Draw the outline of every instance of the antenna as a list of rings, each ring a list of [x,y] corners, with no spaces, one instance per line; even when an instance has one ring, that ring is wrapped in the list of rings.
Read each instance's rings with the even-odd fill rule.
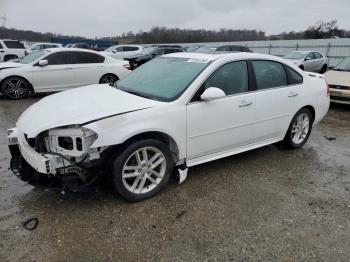
[[[7,20],[8,22],[8,17],[7,19],[6,14],[4,14],[1,18],[0,16],[0,20],[3,20],[1,27],[5,27]]]

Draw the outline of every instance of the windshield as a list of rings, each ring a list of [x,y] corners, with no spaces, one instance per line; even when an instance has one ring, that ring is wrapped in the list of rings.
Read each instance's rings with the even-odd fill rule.
[[[167,102],[173,101],[181,95],[198,75],[208,66],[210,61],[206,59],[175,58],[169,57],[160,57],[149,62],[138,68],[115,84],[120,90],[144,97],[156,100]]]
[[[334,67],[333,70],[342,71],[350,71],[350,57],[347,57]]]
[[[285,55],[284,58],[287,59],[297,60],[302,59],[305,57],[305,53],[301,52],[292,52],[292,53]]]
[[[201,47],[194,51],[197,53],[215,53],[218,47],[219,46],[203,46]]]
[[[36,51],[29,54],[25,56],[21,59],[18,61],[23,64],[27,64],[31,63],[35,61],[41,57],[47,54],[50,51],[44,50],[39,50],[41,51]]]
[[[104,50],[104,51],[109,52],[111,52],[115,50],[117,46],[118,45],[114,45],[112,46],[111,46]]]

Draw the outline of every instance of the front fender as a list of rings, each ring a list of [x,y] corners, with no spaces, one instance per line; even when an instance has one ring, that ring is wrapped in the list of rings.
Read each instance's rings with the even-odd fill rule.
[[[97,121],[84,126],[85,127],[94,131],[98,136],[97,140],[91,145],[92,148],[122,144],[123,143],[130,138],[136,135],[152,131],[160,132],[166,134],[172,138],[177,145],[179,152],[179,159],[186,157],[186,107],[177,105],[178,106],[164,106],[164,108],[151,108],[115,116]]]

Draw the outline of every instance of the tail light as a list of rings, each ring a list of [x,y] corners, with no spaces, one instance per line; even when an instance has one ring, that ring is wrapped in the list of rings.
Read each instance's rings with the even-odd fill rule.
[[[128,70],[131,70],[131,68],[130,64],[125,64],[122,66]]]

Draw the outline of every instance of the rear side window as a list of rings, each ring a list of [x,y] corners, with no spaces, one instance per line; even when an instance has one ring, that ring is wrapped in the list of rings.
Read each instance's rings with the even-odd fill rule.
[[[242,49],[240,46],[231,46],[231,51],[239,52],[243,50]]]
[[[5,44],[7,48],[12,49],[25,49],[24,45],[18,41],[4,41],[4,45]]]
[[[239,61],[237,62],[232,62],[224,65],[219,68],[208,78],[204,84],[204,90],[210,87],[216,87],[222,90],[226,95],[230,95],[242,93],[248,91],[248,75],[247,66],[245,61]]]
[[[72,64],[72,57],[71,52],[59,52],[52,54],[46,57],[45,59],[48,60],[48,65],[59,65]]]
[[[297,72],[291,68],[285,65],[285,67],[288,77],[288,84],[290,85],[294,85],[303,83],[303,77]]]
[[[124,49],[124,51],[137,51],[139,48],[138,47],[130,46],[125,46]]]
[[[272,61],[263,60],[259,61],[252,61],[252,64],[256,78],[257,90],[261,90],[280,87],[282,86],[286,86],[288,84],[287,77],[286,73],[282,64]]]
[[[222,47],[218,47],[217,50],[218,51],[232,51],[230,46],[220,46]]]
[[[78,64],[96,63],[103,63],[105,59],[104,57],[97,54],[86,52],[73,52],[75,59],[75,63]]]
[[[315,52],[314,55],[315,59],[321,59],[322,57],[323,56],[319,53]]]

